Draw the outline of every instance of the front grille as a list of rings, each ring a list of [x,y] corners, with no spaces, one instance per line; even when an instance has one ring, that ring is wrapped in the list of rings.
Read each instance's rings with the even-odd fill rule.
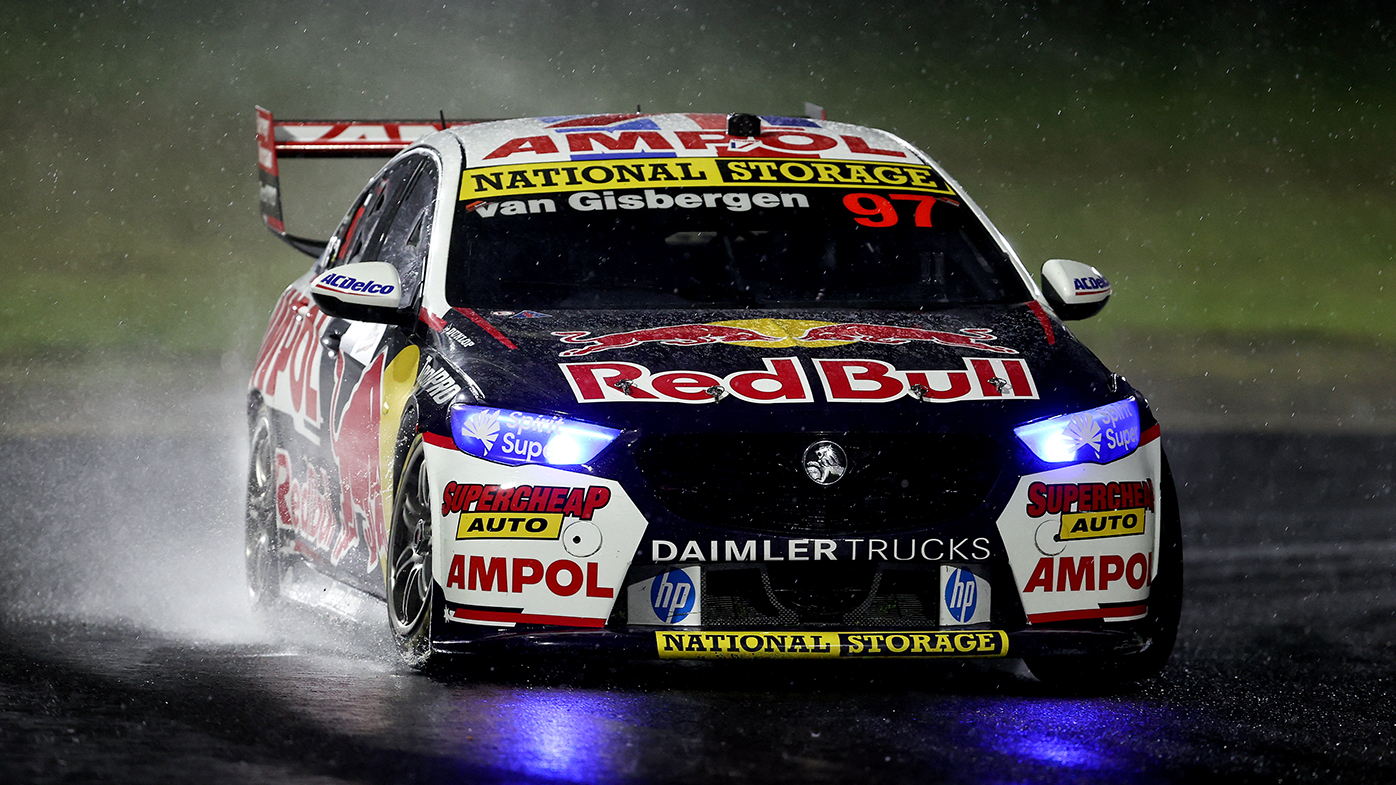
[[[922,527],[967,516],[982,503],[998,475],[1002,453],[988,437],[957,434],[802,434],[691,434],[656,436],[643,439],[633,448],[636,462],[658,500],[673,514],[694,522],[745,530],[776,533],[846,533]],[[806,447],[825,439],[839,443],[848,457],[848,472],[836,483],[822,487],[809,479],[801,463]]]
[[[906,628],[929,629],[937,627],[936,602],[938,579],[933,567],[922,569],[888,569],[871,562],[846,565],[728,565],[705,568],[702,574],[702,617],[704,628],[756,629],[802,625],[825,625],[852,628]]]

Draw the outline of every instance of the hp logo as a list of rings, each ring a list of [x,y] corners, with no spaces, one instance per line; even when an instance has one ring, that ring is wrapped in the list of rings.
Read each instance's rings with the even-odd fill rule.
[[[655,577],[651,583],[650,600],[655,616],[665,624],[675,624],[681,622],[693,611],[697,597],[697,590],[693,582],[683,570],[674,570]]]
[[[946,578],[944,592],[945,606],[952,618],[959,623],[966,623],[974,617],[978,601],[977,581],[973,574],[961,569],[953,569]]]

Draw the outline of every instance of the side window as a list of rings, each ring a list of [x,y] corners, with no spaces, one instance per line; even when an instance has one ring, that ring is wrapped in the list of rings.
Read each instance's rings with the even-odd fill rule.
[[[344,222],[344,237],[328,267],[336,267],[343,264],[374,260],[371,255],[376,249],[403,188],[409,181],[424,159],[420,156],[414,156],[400,162],[387,170],[382,176],[372,181]]]
[[[433,162],[427,161],[417,173],[384,235],[377,259],[392,264],[397,268],[406,298],[415,298],[420,286],[432,229],[438,179],[436,168]]]

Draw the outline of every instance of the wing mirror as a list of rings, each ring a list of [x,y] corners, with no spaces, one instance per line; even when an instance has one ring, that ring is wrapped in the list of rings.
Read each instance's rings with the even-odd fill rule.
[[[401,308],[402,288],[397,269],[389,263],[369,261],[344,265],[327,270],[316,277],[310,286],[312,297],[321,310],[332,317],[367,322],[406,325],[416,316],[410,309]]]
[[[1043,291],[1049,304],[1062,320],[1081,320],[1095,315],[1105,306],[1112,294],[1112,288],[1109,282],[1096,268],[1079,262],[1062,259],[1051,259],[1043,265],[1041,274]]]

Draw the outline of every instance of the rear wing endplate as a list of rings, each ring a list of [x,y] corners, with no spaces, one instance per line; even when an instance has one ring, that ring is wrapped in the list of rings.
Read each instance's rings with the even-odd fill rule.
[[[438,120],[277,120],[269,110],[256,106],[258,156],[259,196],[263,221],[269,230],[296,249],[313,256],[320,256],[328,242],[291,235],[285,230],[279,184],[279,158],[343,158],[390,157],[423,137],[447,128],[475,124],[484,120],[446,120],[444,115]]]

